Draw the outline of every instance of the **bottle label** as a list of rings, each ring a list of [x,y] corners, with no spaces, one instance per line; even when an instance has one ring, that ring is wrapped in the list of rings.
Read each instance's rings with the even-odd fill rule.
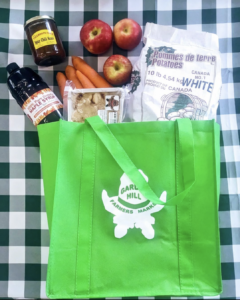
[[[52,31],[45,29],[44,30],[40,30],[34,33],[32,36],[33,46],[34,44],[35,49],[39,49],[40,48],[48,45],[52,45],[57,44],[55,36],[53,31]]]
[[[42,90],[35,93],[25,101],[22,107],[22,108],[24,112],[29,118],[33,123],[36,126],[48,115],[54,111],[63,108],[63,104],[61,102],[55,95],[51,90],[50,88],[47,88]]]

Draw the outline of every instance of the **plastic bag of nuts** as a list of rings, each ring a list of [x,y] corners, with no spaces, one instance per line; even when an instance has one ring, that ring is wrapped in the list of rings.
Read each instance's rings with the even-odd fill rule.
[[[121,88],[97,88],[95,89],[76,89],[72,90],[69,94],[68,101],[68,121],[79,122],[83,122],[86,118],[98,115],[102,118],[102,120],[108,124],[113,123],[117,123],[122,122],[123,118],[123,110],[125,95],[125,90]]]

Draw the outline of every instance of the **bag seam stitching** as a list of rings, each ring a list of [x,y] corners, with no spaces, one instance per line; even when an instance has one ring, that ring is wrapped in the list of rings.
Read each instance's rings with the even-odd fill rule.
[[[58,157],[57,161],[56,176],[56,180],[55,191],[56,189],[58,185],[59,180],[57,175],[59,166],[60,156],[59,154],[60,150],[60,145],[61,135],[62,129],[61,131],[62,126],[62,122],[60,120],[59,123],[59,131],[58,138],[59,136],[58,149]],[[51,259],[49,264],[50,272],[49,276],[50,274],[49,282],[50,286],[48,285],[50,291],[52,292],[52,288],[51,290],[52,285],[50,284],[52,281],[52,272],[51,272],[53,264],[54,257],[55,256],[51,254],[52,259]],[[54,237],[53,230],[51,230],[52,232],[51,240],[50,241],[50,246],[52,243],[52,249],[53,247],[54,241]],[[54,203],[56,204],[55,200],[53,203],[53,213],[54,215]],[[52,225],[53,223],[53,215],[52,216]],[[55,192],[54,193],[54,201],[55,199]]]
[[[95,134],[94,133],[95,141],[95,147],[94,156],[93,169],[92,175],[93,173],[92,179],[93,177],[92,192],[92,200],[91,213],[90,215],[92,219],[90,225],[90,232],[89,242],[90,246],[89,253],[89,269],[88,280],[89,282],[88,295],[90,295],[90,291],[91,277],[91,264],[92,246],[92,239],[93,229],[92,231],[93,225],[93,212],[94,200],[94,196],[95,176],[94,176],[96,168],[96,158],[97,142],[97,138]]]
[[[195,289],[195,279],[194,268],[193,247],[193,241],[192,224],[193,217],[192,214],[192,196],[190,199],[190,217],[191,239],[191,256],[192,272],[192,277],[193,283],[192,281],[193,287],[194,291]],[[194,136],[194,131],[193,134],[193,173],[196,174],[195,171],[195,153]],[[191,193],[191,189],[189,192]],[[191,125],[192,127],[192,124]],[[196,180],[196,177],[195,178]]]
[[[174,295],[179,295],[183,296],[185,295],[184,292],[185,291],[189,291],[196,292],[196,289],[190,288],[186,288],[182,290],[184,291],[176,294]],[[60,297],[66,299],[66,295],[62,294],[49,294],[48,296]],[[210,292],[209,291],[209,290],[199,290],[199,295],[205,296],[203,295]],[[84,297],[88,295],[82,294],[69,294],[67,295],[68,297],[73,296],[79,296]],[[217,294],[216,295],[222,292],[222,288],[220,289],[214,289],[217,291],[213,292]],[[175,293],[177,291],[175,290],[167,290],[165,295],[164,296],[168,294],[166,293],[171,293],[171,292]],[[106,298],[113,297],[121,297],[118,295],[107,295]],[[121,295],[123,297],[133,297],[135,296]],[[93,294],[93,297],[104,297],[102,296],[95,296],[95,294]],[[152,296],[152,294],[146,294],[146,296]],[[195,294],[192,295],[193,298]],[[155,296],[152,297],[156,297],[156,294]],[[211,293],[213,293],[212,291]],[[141,297],[140,295],[139,297]],[[54,299],[56,299],[55,297]]]
[[[177,195],[179,191],[179,178],[178,174],[179,170],[179,151],[178,151],[180,147],[179,142],[179,135],[177,134],[179,129],[178,128],[178,123],[176,122],[175,130],[176,142],[176,175],[177,191]],[[180,223],[179,214],[179,208],[180,207],[176,206],[177,214],[177,222],[178,240],[178,248],[179,266],[179,281],[180,291],[182,290],[181,275],[181,258],[180,241],[180,232],[179,221]]]
[[[76,254],[76,258],[75,275],[75,282],[74,291],[74,295],[78,295],[76,289],[77,291],[77,275],[78,257],[77,253],[78,254],[79,236],[79,229],[80,211],[80,199],[82,187],[82,184],[80,184],[79,194],[78,199],[79,199],[78,210],[78,214],[77,231],[77,237]],[[81,160],[83,164],[84,143],[85,137],[85,127],[84,125],[83,134],[83,138],[82,143],[83,147],[82,152],[82,158]],[[81,181],[82,173],[83,167],[82,169],[81,167],[81,172],[80,179]]]
[[[216,124],[214,120],[213,119],[212,124],[213,130],[212,128],[213,136],[213,146],[214,152],[213,150],[214,160],[214,172],[216,180],[216,182],[214,190],[215,195],[215,199],[217,199],[217,212],[218,212],[219,206],[218,197],[220,197],[220,190],[219,188],[219,193],[216,191],[217,187],[217,176],[216,167],[217,169],[216,160],[216,145],[215,130]],[[221,253],[219,243],[218,244],[217,250],[218,256],[220,258],[220,262],[221,264]],[[220,240],[219,233],[219,220],[217,216],[217,228],[218,228],[217,232],[218,236],[218,243]],[[221,273],[221,267],[220,267],[219,268],[219,273]],[[222,286],[222,282],[220,278],[220,283]],[[220,130],[219,133],[220,135]],[[218,215],[218,213],[216,214]],[[219,267],[220,265],[219,263]],[[220,186],[219,187],[220,189]]]

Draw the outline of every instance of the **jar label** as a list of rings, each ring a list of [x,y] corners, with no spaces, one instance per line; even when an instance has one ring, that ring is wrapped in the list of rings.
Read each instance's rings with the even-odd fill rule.
[[[36,50],[44,46],[57,44],[55,36],[53,31],[52,31],[45,29],[44,30],[40,30],[36,32],[32,35],[33,44]]]
[[[29,118],[33,123],[36,126],[48,115],[54,111],[58,109],[63,108],[63,104],[60,101],[51,90],[50,88],[47,88],[42,90],[35,93],[25,101],[22,107],[22,108],[24,112]]]

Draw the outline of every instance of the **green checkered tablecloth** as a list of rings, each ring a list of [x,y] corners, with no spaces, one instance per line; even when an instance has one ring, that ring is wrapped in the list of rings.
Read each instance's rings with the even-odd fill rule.
[[[22,66],[28,66],[37,71],[55,92],[59,96],[55,76],[58,71],[63,71],[66,65],[71,63],[70,55],[82,56],[93,67],[100,72],[107,57],[113,54],[124,54],[134,63],[140,54],[142,44],[132,51],[121,50],[114,45],[108,52],[99,57],[92,55],[84,49],[79,40],[79,33],[82,25],[87,21],[94,18],[98,18],[113,26],[121,19],[128,17],[137,21],[143,28],[147,21],[192,30],[212,32],[218,34],[222,63],[222,79],[223,83],[217,119],[221,127],[221,191],[219,211],[221,242],[223,294],[217,298],[225,298],[240,299],[240,145],[240,4],[240,0],[103,0],[0,0],[0,297],[26,298],[45,298],[45,285],[47,266],[49,239],[41,176],[38,136],[36,129],[24,115],[21,109],[9,93],[6,85],[7,73],[5,68],[8,63],[15,62]],[[52,67],[45,68],[36,66],[33,61],[23,26],[24,22],[32,17],[44,14],[50,15],[55,18],[68,58],[65,63]]]

